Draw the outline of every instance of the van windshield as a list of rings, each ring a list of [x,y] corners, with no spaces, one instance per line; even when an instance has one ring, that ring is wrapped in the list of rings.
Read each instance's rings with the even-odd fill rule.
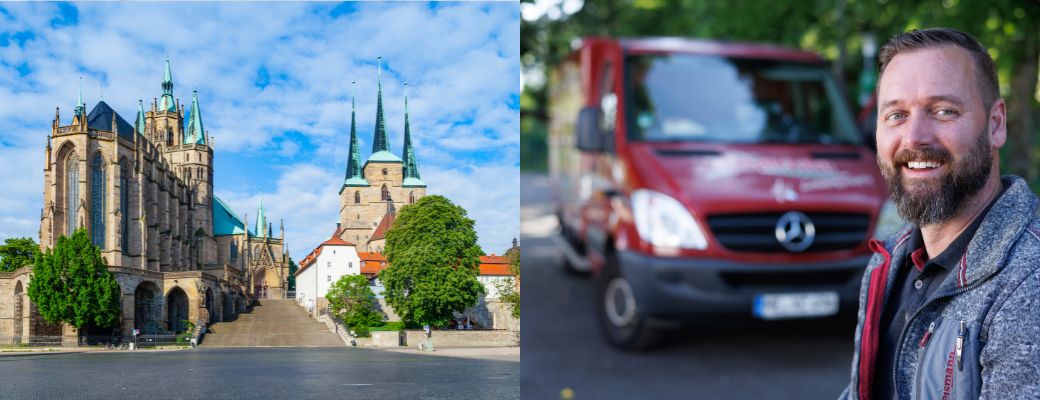
[[[724,143],[790,143],[857,144],[861,141],[852,117],[828,71],[822,65],[754,59],[741,59],[707,55],[671,54],[632,55],[626,58],[628,101],[633,112],[629,114],[630,139],[652,141],[690,141]]]

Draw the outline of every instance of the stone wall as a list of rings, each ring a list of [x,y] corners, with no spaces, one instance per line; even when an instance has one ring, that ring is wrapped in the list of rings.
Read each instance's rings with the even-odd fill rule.
[[[486,347],[514,347],[520,345],[519,332],[500,330],[478,330],[462,331],[434,330],[432,334],[433,348]],[[427,339],[424,331],[408,330],[405,336],[405,346],[416,347]]]

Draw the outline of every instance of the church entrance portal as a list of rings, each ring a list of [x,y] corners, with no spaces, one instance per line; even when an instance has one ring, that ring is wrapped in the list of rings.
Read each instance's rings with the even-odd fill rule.
[[[186,330],[186,326],[185,322],[188,318],[188,297],[182,289],[174,287],[167,296],[167,325],[169,330],[175,333],[179,333]]]

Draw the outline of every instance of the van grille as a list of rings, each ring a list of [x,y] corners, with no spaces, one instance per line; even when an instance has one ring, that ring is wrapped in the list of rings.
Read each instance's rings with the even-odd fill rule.
[[[707,218],[708,225],[716,239],[725,247],[733,251],[769,253],[773,252],[789,253],[777,239],[775,232],[776,224],[783,213],[764,213],[758,214],[717,215]],[[855,248],[865,240],[870,223],[869,214],[831,213],[805,213],[815,226],[815,237],[811,245],[803,252],[823,252]]]

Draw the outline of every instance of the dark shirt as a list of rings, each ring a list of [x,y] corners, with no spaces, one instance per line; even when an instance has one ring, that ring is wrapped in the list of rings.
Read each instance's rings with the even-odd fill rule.
[[[893,381],[895,353],[900,335],[912,315],[931,298],[951,271],[955,270],[975,234],[995,200],[937,257],[928,258],[920,229],[916,229],[906,243],[907,249],[914,249],[899,268],[880,321],[880,333],[878,355],[875,366],[875,373],[873,385],[874,399],[892,399],[896,395]]]

